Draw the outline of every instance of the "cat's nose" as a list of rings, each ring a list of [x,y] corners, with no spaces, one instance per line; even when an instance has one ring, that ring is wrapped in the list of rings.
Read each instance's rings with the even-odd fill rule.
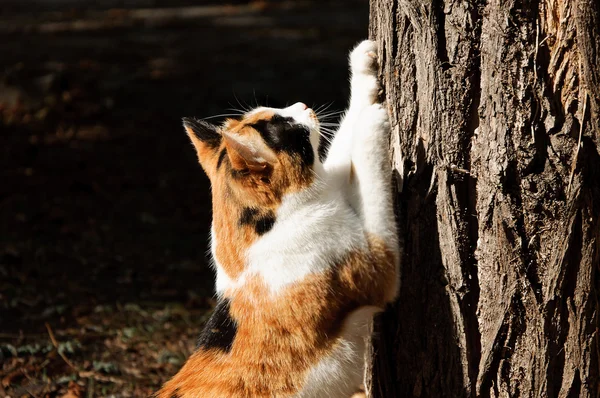
[[[308,108],[307,105],[301,102],[298,102],[293,105],[294,108],[300,108],[302,110],[306,110]]]

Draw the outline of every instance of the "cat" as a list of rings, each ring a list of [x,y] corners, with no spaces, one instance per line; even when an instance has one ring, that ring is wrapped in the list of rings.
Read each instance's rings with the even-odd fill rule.
[[[247,112],[238,120],[229,118],[220,126],[189,118],[184,119],[184,126],[197,152],[199,162],[211,181],[213,204],[211,248],[216,274],[217,305],[198,342],[198,347],[182,368],[157,394],[157,398],[318,397],[349,397],[360,390],[364,377],[366,347],[373,315],[396,298],[399,286],[398,245],[393,207],[390,160],[388,153],[390,127],[386,110],[378,101],[377,48],[373,41],[365,40],[350,53],[351,87],[350,103],[322,163],[319,158],[320,123],[314,111],[301,102],[283,109],[260,107]]]

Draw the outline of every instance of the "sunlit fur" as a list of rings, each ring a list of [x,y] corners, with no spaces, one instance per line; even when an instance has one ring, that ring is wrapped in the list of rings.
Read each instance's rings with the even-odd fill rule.
[[[363,381],[365,350],[373,314],[395,298],[398,290],[398,249],[392,202],[391,175],[388,152],[389,126],[386,110],[376,102],[379,87],[376,77],[376,47],[372,41],[364,41],[351,52],[350,63],[352,76],[350,105],[322,164],[317,154],[320,125],[313,111],[300,103],[284,109],[257,108],[237,120],[228,120],[220,127],[188,119],[185,126],[199,157],[200,163],[211,180],[213,201],[211,248],[216,275],[216,289],[219,300],[227,300],[227,311],[235,326],[233,341],[222,347],[200,347],[157,395],[161,398],[302,397],[350,397],[359,390]],[[307,138],[285,136],[287,131]]]

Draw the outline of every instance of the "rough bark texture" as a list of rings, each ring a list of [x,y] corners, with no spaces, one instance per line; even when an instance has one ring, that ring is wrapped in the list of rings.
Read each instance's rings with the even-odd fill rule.
[[[491,1],[466,2],[447,0],[371,0],[371,37],[378,41],[382,80],[393,126],[391,149],[398,178],[398,219],[403,242],[402,287],[397,305],[385,314],[378,326],[370,394],[377,397],[600,397],[598,330],[600,241],[600,4],[593,0]]]

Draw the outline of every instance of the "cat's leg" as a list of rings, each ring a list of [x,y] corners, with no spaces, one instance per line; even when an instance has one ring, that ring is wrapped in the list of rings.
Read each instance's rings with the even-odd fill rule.
[[[398,241],[393,202],[392,179],[392,170],[389,152],[390,126],[387,112],[383,105],[375,101],[370,92],[364,91],[362,103],[366,103],[353,126],[353,143],[351,156],[352,168],[352,175],[349,193],[350,202],[361,218],[365,231],[368,235],[371,248],[371,254],[376,256],[380,271],[382,287],[385,286],[385,301],[391,301],[396,297],[398,290],[398,282],[396,278],[390,278],[391,274],[397,277],[399,269],[398,259],[399,255]],[[370,62],[371,54],[363,54],[364,63]],[[375,78],[375,71],[371,71],[372,77]]]
[[[379,85],[376,75],[376,45],[373,41],[365,40],[352,50],[349,57],[351,80],[351,96],[349,106],[331,143],[324,166],[329,173],[338,175],[343,178],[343,182],[348,183],[351,170],[351,156],[353,141],[354,125],[357,121],[362,110],[376,101]]]
[[[352,151],[352,166],[353,172],[350,190],[351,202],[361,219],[369,242],[370,251],[378,268],[376,285],[384,292],[384,302],[391,302],[397,297],[399,286],[399,251],[398,238],[395,219],[392,183],[392,170],[389,151],[390,126],[386,109],[380,104],[373,104],[363,110],[354,132],[354,143]]]
[[[395,246],[396,238],[391,181],[391,165],[388,151],[390,131],[387,113],[381,104],[377,103],[380,86],[377,76],[377,50],[376,43],[366,39],[350,53],[351,85],[351,97],[349,109],[333,142],[326,163],[332,167],[341,164],[348,168],[348,178],[351,179],[350,202],[363,219],[366,231],[383,239],[387,243]]]
[[[389,149],[390,126],[386,109],[382,104],[377,103],[369,106],[363,110],[354,128],[354,141],[352,151],[352,167],[353,171],[352,188],[358,198],[357,210],[362,219],[366,232],[379,238],[388,246],[395,247],[397,243],[397,236],[393,204],[392,179],[392,172]]]

